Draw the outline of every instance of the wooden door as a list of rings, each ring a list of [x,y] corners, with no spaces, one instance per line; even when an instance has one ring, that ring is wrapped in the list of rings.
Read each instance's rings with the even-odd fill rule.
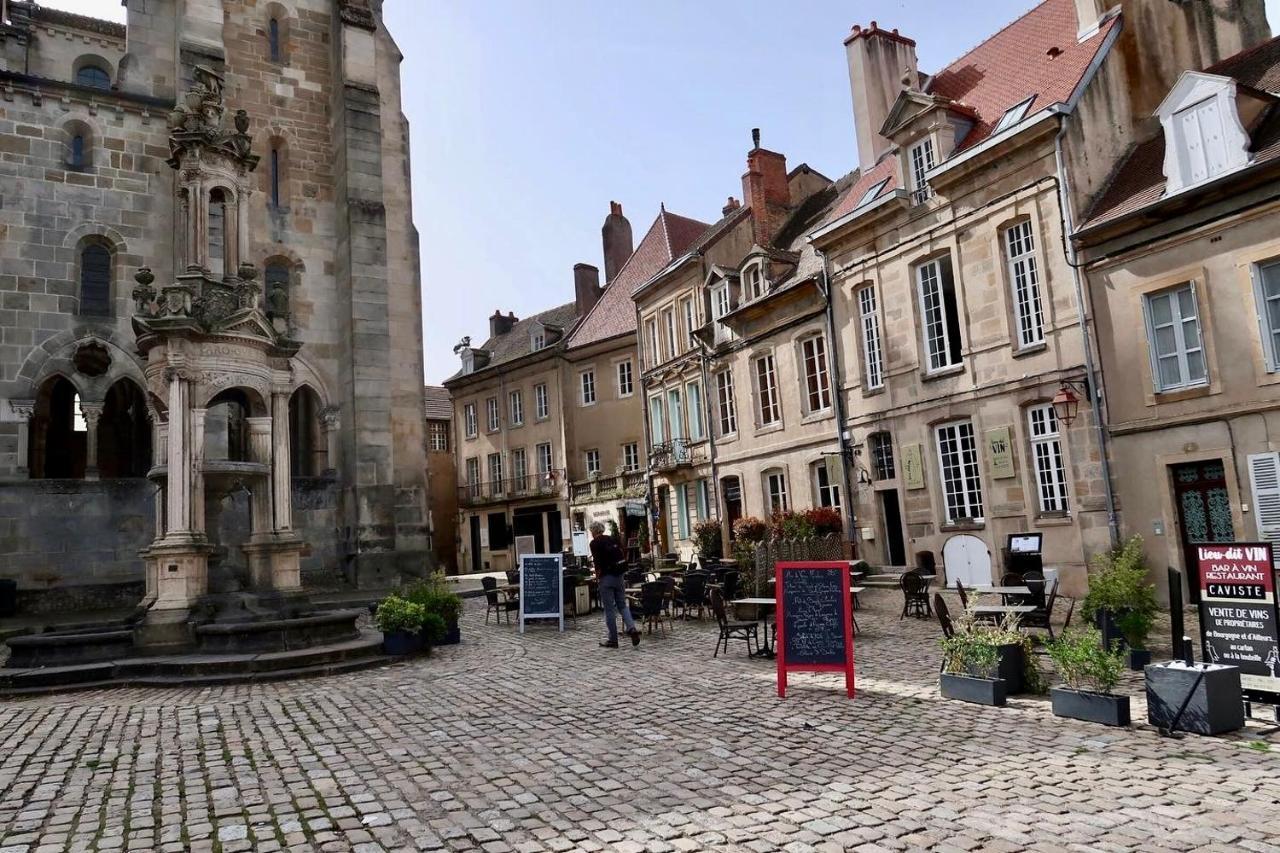
[[[1175,503],[1177,508],[1181,549],[1183,554],[1184,571],[1192,602],[1198,600],[1197,562],[1195,544],[1236,541],[1229,494],[1222,459],[1171,466]]]

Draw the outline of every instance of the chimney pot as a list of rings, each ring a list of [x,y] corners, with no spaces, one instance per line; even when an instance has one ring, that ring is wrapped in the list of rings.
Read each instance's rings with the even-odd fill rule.
[[[601,230],[605,277],[606,284],[612,281],[633,253],[633,235],[631,225],[623,213],[621,204],[615,201],[610,201],[610,213],[606,218]]]
[[[589,312],[599,299],[602,292],[600,285],[600,274],[598,268],[592,265],[584,263],[578,263],[573,267],[575,295],[575,308],[578,316],[582,316]]]
[[[786,159],[784,155],[757,146],[747,154],[747,171],[742,178],[744,202],[751,210],[754,242],[762,246],[768,245],[789,212],[791,204],[790,186],[787,176]]]
[[[760,148],[760,128],[752,128],[752,134],[753,148]]]
[[[905,80],[912,89],[918,86],[918,70],[915,42],[895,30],[879,30],[877,22],[872,21],[869,30],[856,30],[845,42],[860,167],[865,172],[873,167],[893,143],[879,135],[883,124],[903,88]]]
[[[725,205],[722,209],[722,215],[729,215],[731,212],[740,208],[740,203],[734,196],[729,196]]]
[[[495,309],[494,314],[489,318],[490,330],[490,337],[497,337],[505,334],[511,331],[517,320],[513,312],[505,316],[499,309]]]

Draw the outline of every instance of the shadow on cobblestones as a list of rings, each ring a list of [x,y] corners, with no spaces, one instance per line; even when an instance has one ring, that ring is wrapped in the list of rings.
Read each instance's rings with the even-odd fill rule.
[[[484,625],[483,608],[472,602],[464,619],[464,643],[425,659],[368,672],[300,682],[196,689],[122,689],[13,701],[0,705],[0,853],[54,850],[573,850],[1111,850],[1270,849],[1280,834],[1276,756],[1247,746],[1257,738],[1164,740],[1148,727],[1119,731],[1054,718],[1041,698],[1015,698],[1007,709],[990,709],[937,698],[937,623],[898,619],[894,595],[879,591],[858,614],[858,697],[848,701],[837,677],[794,675],[787,700],[776,699],[772,664],[747,659],[743,646],[712,660],[713,625],[679,621],[668,638],[646,636],[638,649],[601,650],[599,616],[559,634],[552,629]],[[1133,675],[1124,689],[1138,698],[1141,680]]]

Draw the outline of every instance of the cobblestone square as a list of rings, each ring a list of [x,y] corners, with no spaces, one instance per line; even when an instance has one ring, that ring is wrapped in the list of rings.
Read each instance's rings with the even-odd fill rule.
[[[772,663],[748,660],[741,645],[713,660],[714,622],[677,622],[667,638],[646,636],[638,649],[601,650],[598,613],[559,635],[551,629],[485,625],[482,604],[469,601],[460,646],[439,649],[431,658],[360,673],[287,683],[195,689],[120,689],[13,700],[0,704],[0,853],[107,850],[218,851],[686,851],[990,850],[995,851],[1280,850],[1280,756],[1257,723],[1234,737],[1165,739],[1146,725],[1139,678],[1129,675],[1122,689],[1134,697],[1134,728],[1117,730],[1052,717],[1046,698],[1015,698],[1002,710],[939,699],[936,621],[897,620],[897,594],[872,591],[858,615],[858,695],[850,702],[833,676],[793,675],[787,700],[776,699]]]

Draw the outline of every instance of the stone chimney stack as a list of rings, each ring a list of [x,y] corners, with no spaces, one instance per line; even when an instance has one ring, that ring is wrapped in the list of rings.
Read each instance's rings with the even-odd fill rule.
[[[897,30],[887,31],[879,28],[873,20],[867,30],[856,24],[845,42],[860,167],[864,173],[870,169],[891,146],[890,142],[879,135],[881,127],[903,88],[904,77],[910,82],[913,88],[917,85],[918,73],[915,42],[899,34]]]
[[[759,129],[753,129],[753,147],[747,156],[747,171],[742,177],[744,203],[750,207],[753,223],[754,241],[761,246],[767,245],[779,229],[789,212],[791,202],[785,155],[761,148],[759,144]]]
[[[631,225],[623,213],[621,203],[610,201],[611,210],[602,227],[602,238],[606,285],[611,283],[633,252],[633,237]]]
[[[489,318],[490,332],[490,338],[495,337],[509,333],[514,326],[518,321],[518,318],[511,312],[504,316],[500,310],[495,310],[494,314]]]
[[[578,263],[573,268],[574,276],[575,302],[577,316],[583,316],[594,306],[599,299],[602,292],[600,284],[600,276],[598,268],[590,264]]]
[[[740,208],[741,204],[736,198],[729,196],[726,203],[722,209],[722,216],[726,216]]]

